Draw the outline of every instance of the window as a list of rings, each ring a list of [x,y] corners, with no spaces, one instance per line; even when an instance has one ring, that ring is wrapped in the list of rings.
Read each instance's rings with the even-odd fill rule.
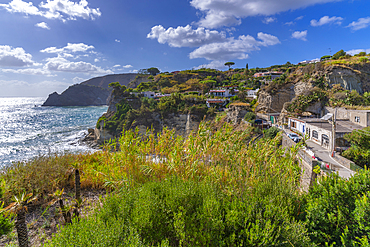
[[[359,116],[355,116],[355,122],[360,123],[360,117]]]
[[[316,139],[318,139],[318,132],[314,130],[313,132],[312,130],[312,137]]]

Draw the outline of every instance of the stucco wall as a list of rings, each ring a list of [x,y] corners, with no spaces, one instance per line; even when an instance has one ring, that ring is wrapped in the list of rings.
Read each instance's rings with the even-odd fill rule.
[[[309,139],[322,146],[322,135],[327,135],[329,139],[329,143],[327,148],[326,146],[325,148],[330,149],[330,148],[332,144],[332,132],[321,128],[317,126],[315,126],[309,123],[306,123],[306,130],[308,130],[310,131],[309,135]],[[318,138],[313,138],[313,134],[312,136],[313,131],[317,131],[318,133]]]

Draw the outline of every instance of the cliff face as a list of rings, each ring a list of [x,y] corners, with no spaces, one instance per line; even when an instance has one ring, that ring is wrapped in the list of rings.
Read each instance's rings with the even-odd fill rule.
[[[102,105],[106,105],[106,100],[110,94],[111,90],[99,87],[92,86],[88,85],[77,84],[70,87],[60,95],[55,92],[49,95],[48,99],[44,102],[43,106],[90,106],[92,105],[97,106]]]
[[[318,63],[316,64],[311,64],[303,67],[299,67],[290,72],[284,84],[278,85],[270,85],[261,89],[259,93],[258,104],[255,111],[259,112],[274,113],[284,111],[284,107],[285,103],[290,102],[299,95],[306,94],[314,88],[316,82],[322,77],[331,88],[338,83],[344,90],[355,90],[361,94],[370,90],[370,63],[358,64],[329,64]],[[308,111],[318,114],[322,109],[321,103],[317,103],[309,106]]]
[[[202,119],[195,115],[187,114],[175,114],[173,113],[168,115],[164,118],[162,118],[161,114],[157,112],[148,112],[148,113],[136,119],[131,126],[130,129],[138,129],[139,134],[145,134],[148,128],[153,130],[156,133],[162,132],[165,127],[171,130],[174,130],[176,135],[188,136],[192,130],[197,130]],[[95,128],[95,138],[98,144],[102,144],[107,141],[117,136],[104,128],[105,120],[101,120],[98,124],[99,128]],[[110,112],[106,112],[107,115],[115,113]]]
[[[137,74],[131,73],[126,74],[120,74],[108,75],[100,77],[93,78],[76,85],[71,86],[61,94],[55,92],[49,95],[48,99],[44,102],[43,106],[85,106],[100,105],[104,105],[108,104],[108,98],[112,90],[108,85],[113,82],[118,82],[122,85],[128,86],[130,82],[135,80]],[[140,78],[142,80],[146,80],[148,76],[145,76]]]

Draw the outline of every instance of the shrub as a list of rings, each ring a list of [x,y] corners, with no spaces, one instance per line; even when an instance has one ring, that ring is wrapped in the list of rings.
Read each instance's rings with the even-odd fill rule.
[[[281,181],[281,177],[275,176],[263,181],[249,193],[244,193],[239,196],[229,196],[210,181],[199,182],[193,181],[187,181],[174,177],[161,181],[147,183],[139,187],[122,189],[121,194],[109,196],[104,203],[104,206],[99,208],[94,215],[87,219],[82,220],[62,229],[60,233],[52,241],[50,246],[90,246],[94,243],[99,243],[99,246],[127,246],[122,243],[133,243],[148,246],[159,246],[164,243],[170,246],[250,246],[273,245],[290,246],[288,242],[296,246],[309,246],[307,234],[303,225],[294,220],[291,215],[295,208],[293,204],[288,207],[280,207],[281,201],[293,203],[296,197],[291,194],[292,187]],[[276,185],[282,182],[286,187],[277,189]]]
[[[8,234],[12,230],[13,226],[12,221],[11,223],[10,218],[6,217],[1,211],[3,208],[3,204],[4,203],[0,204],[0,238],[4,235]]]
[[[356,244],[360,239],[365,237],[369,239],[370,235],[370,223],[368,220],[370,216],[370,197],[369,193],[370,173],[369,169],[356,174],[348,179],[343,179],[333,173],[327,177],[323,177],[319,182],[312,187],[306,197],[305,215],[307,225],[312,241],[320,246],[332,246],[332,244],[342,246],[369,246]],[[330,245],[325,245],[327,243]]]
[[[369,61],[370,60],[366,57],[362,57],[358,60],[362,63],[365,63]]]
[[[277,134],[281,131],[279,128],[275,127],[272,127],[268,129],[264,132],[264,136],[267,138],[271,139],[275,138]]]
[[[244,121],[245,120],[249,122],[255,119],[256,119],[256,114],[252,112],[247,112],[244,117]]]

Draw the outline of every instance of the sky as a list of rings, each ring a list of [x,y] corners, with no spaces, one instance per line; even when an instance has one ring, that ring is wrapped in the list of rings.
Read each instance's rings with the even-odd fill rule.
[[[130,73],[150,67],[157,67],[161,72],[203,68],[213,68],[226,71],[225,62],[231,61],[235,63],[234,68],[244,68],[248,62],[249,68],[263,67],[290,62],[294,64],[304,60],[309,60],[332,54],[342,49],[352,55],[364,51],[370,54],[370,1],[366,0],[184,0],[135,1],[121,0],[100,1],[96,0],[26,0],[0,0],[0,97],[17,96],[34,96],[45,97],[54,92],[61,93],[70,86],[94,77],[117,73]]]

